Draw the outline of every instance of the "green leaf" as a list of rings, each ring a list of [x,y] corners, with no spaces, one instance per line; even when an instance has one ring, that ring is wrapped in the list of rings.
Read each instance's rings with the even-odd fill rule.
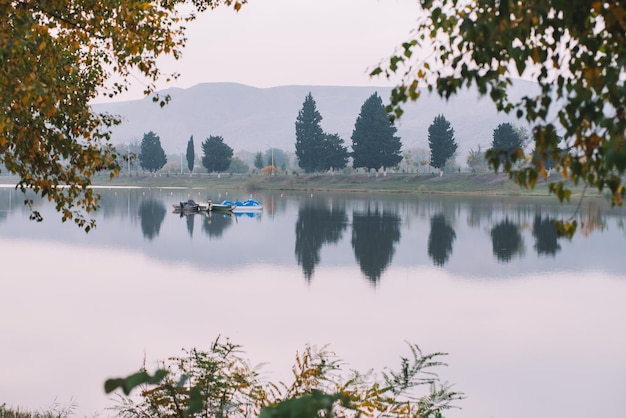
[[[204,398],[201,390],[197,385],[191,388],[189,397],[189,401],[187,410],[187,414],[190,416],[197,413],[202,411],[204,407]]]
[[[339,400],[344,407],[349,407],[349,398],[341,393],[337,393],[330,395],[318,390],[313,390],[310,394],[285,400],[272,407],[267,407],[262,410],[258,418],[319,418],[321,411],[326,411],[327,415],[331,413],[333,404]]]
[[[370,76],[376,76],[382,73],[382,69],[381,67],[377,67],[377,68],[370,72]]]
[[[104,385],[105,393],[110,393],[118,388],[121,388],[125,395],[129,395],[134,388],[143,384],[159,384],[168,373],[166,370],[158,369],[152,377],[145,371],[140,371],[124,378],[116,378],[106,380]]]

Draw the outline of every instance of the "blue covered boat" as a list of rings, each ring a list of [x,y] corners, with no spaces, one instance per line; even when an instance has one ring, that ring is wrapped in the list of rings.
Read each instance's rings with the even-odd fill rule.
[[[263,205],[259,201],[252,199],[248,199],[244,201],[238,201],[232,202],[234,201],[225,200],[221,205],[228,205],[232,206],[232,210],[237,213],[238,212],[254,212],[263,210]]]

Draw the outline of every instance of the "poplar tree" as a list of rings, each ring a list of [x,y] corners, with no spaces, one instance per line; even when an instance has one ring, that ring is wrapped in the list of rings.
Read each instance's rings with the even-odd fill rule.
[[[194,168],[195,160],[195,149],[193,139],[193,135],[192,135],[189,140],[187,145],[186,156],[187,163],[190,173],[192,173]]]

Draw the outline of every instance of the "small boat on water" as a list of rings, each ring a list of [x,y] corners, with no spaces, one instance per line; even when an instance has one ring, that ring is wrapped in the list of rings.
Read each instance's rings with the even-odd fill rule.
[[[240,212],[251,212],[260,211],[263,209],[263,205],[259,201],[252,199],[248,199],[244,201],[238,201],[234,202],[226,200],[222,204],[226,205],[230,205],[234,208],[232,209],[235,213]]]
[[[190,200],[186,202],[181,202],[177,204],[173,204],[174,210],[178,212],[183,212],[181,211],[190,212],[198,212],[221,211],[232,211],[235,205],[227,201],[224,203],[214,203],[210,200],[203,202],[197,202]]]
[[[186,202],[182,201],[171,205],[173,206],[174,212],[184,212],[188,213],[193,212],[197,212],[199,209],[199,204],[194,201],[195,200],[190,199]]]
[[[221,203],[213,203],[209,201],[208,204],[210,212],[211,211],[233,211],[234,207],[234,203],[233,205],[231,201],[225,201]]]

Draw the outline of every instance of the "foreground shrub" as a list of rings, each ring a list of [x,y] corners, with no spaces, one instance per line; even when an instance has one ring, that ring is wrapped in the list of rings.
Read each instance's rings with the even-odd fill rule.
[[[448,409],[457,407],[454,402],[463,399],[463,393],[451,391],[451,386],[441,382],[433,369],[446,365],[439,360],[445,353],[423,354],[417,345],[409,344],[411,357],[402,357],[398,371],[386,369],[377,374],[372,370],[362,373],[352,370],[342,370],[340,359],[325,347],[320,349],[307,345],[302,353],[296,353],[291,380],[287,382],[265,382],[254,368],[245,360],[240,346],[218,338],[207,351],[193,349],[184,351],[184,355],[161,362],[159,370],[152,376],[144,370],[122,379],[110,379],[105,384],[105,390],[109,393],[120,387],[124,392],[115,408],[119,416],[128,418],[147,417],[197,417],[240,418],[256,417],[267,418],[298,418],[380,416],[439,418]],[[139,387],[139,393],[130,395],[135,387]]]
[[[9,408],[4,404],[0,404],[0,418],[66,418],[72,416],[73,414],[74,405],[63,407],[59,405],[53,405],[48,410],[41,412],[38,411],[34,412],[26,411],[19,408]]]

